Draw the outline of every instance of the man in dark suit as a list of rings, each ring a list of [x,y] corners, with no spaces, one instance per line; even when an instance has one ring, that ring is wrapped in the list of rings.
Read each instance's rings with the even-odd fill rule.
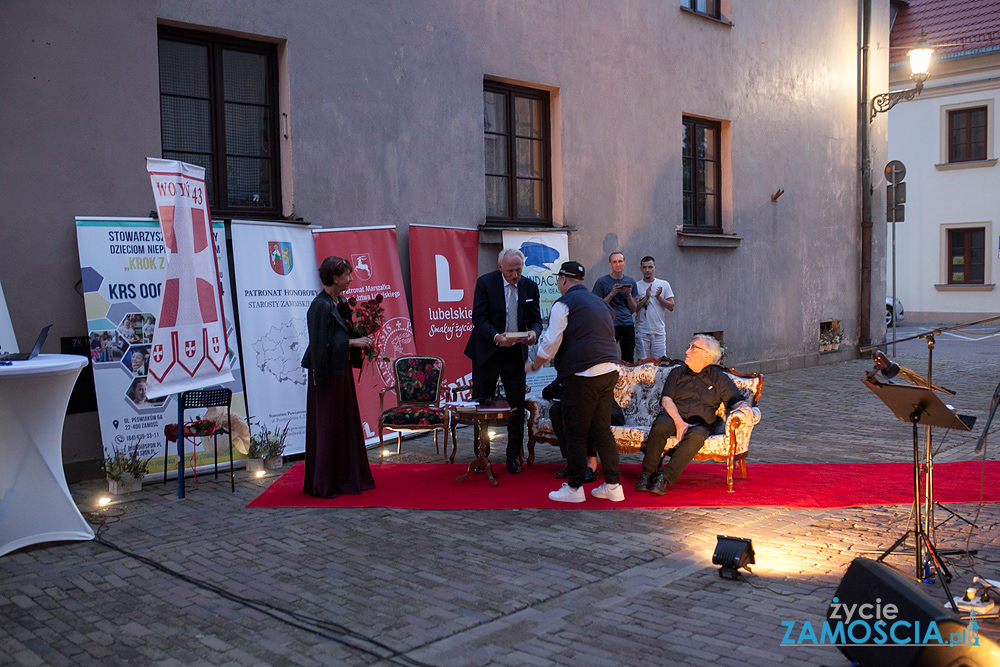
[[[517,249],[504,249],[498,257],[498,270],[479,277],[475,289],[472,313],[473,330],[464,353],[473,361],[472,392],[475,399],[494,398],[498,378],[502,381],[507,401],[514,410],[508,420],[508,437],[506,455],[506,468],[513,475],[522,471],[518,462],[524,438],[525,377],[524,364],[528,357],[528,347],[536,342],[542,330],[538,287],[534,282],[521,276],[525,256]],[[507,336],[515,332],[527,332],[525,337]]]

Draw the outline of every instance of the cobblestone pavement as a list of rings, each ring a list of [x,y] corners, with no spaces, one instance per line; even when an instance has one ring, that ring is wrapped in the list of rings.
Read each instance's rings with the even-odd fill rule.
[[[225,481],[202,476],[179,501],[172,486],[155,484],[102,510],[95,507],[104,483],[86,482],[71,486],[77,502],[97,531],[100,541],[44,544],[0,557],[0,663],[4,665],[588,665],[846,665],[849,661],[833,647],[782,644],[786,621],[820,623],[850,560],[866,550],[882,551],[907,530],[910,507],[880,507],[806,511],[780,508],[625,510],[416,511],[393,509],[245,509],[277,475],[255,480],[240,471],[235,495]],[[759,462],[911,461],[911,431],[859,382],[871,361],[849,360],[766,375],[761,406],[764,417],[753,435],[748,473]],[[970,459],[1000,373],[1000,336],[985,328],[975,335],[942,333],[934,350],[933,381],[959,392],[949,403],[981,419],[973,433],[935,435],[936,461]],[[970,504],[951,507],[979,524],[974,530],[954,519],[936,531],[940,549],[979,549],[975,559],[952,557],[953,591],[961,593],[975,574],[1000,579],[1000,507]],[[719,533],[752,538],[758,563],[745,582],[723,581],[710,561]],[[895,358],[904,366],[926,375],[927,346],[919,340],[900,344]],[[437,461],[431,437],[404,442],[402,462]],[[461,430],[459,462],[469,460],[470,432]],[[982,634],[1000,640],[1000,622],[983,621]],[[539,461],[555,461],[557,448],[539,444]],[[944,603],[941,586],[926,585],[927,594]],[[987,458],[995,459],[998,442],[987,444]],[[902,337],[928,328],[900,327]],[[889,559],[906,568],[910,559],[893,555]]]

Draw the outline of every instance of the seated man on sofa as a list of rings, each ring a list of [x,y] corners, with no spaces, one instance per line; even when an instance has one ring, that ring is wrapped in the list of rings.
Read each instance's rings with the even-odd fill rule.
[[[667,486],[672,485],[701,448],[718,419],[716,412],[721,403],[729,410],[739,410],[752,420],[751,404],[733,381],[717,363],[721,358],[721,348],[713,336],[695,335],[685,353],[685,363],[674,368],[669,374],[663,385],[661,409],[652,426],[647,441],[641,472],[635,487],[636,491],[649,491],[658,495],[665,495]],[[667,439],[676,434],[678,443],[670,454],[670,462],[660,471],[661,460]]]

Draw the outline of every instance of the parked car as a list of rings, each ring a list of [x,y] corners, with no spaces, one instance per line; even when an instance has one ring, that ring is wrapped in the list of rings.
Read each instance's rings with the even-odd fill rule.
[[[893,321],[900,322],[904,321],[904,312],[903,305],[899,299],[895,299],[895,307],[893,307],[893,300],[892,296],[886,296],[885,300],[886,308],[886,323],[887,327],[891,327],[893,325]]]

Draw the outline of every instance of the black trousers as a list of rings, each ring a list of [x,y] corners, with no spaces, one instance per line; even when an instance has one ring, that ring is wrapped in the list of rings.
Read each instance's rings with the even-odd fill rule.
[[[524,362],[521,345],[515,345],[508,348],[499,348],[481,366],[473,363],[472,384],[472,394],[474,399],[495,398],[498,378],[502,383],[507,402],[514,410],[507,420],[508,437],[506,455],[508,459],[520,457],[523,444],[525,417],[525,394],[526,378],[524,370]],[[476,444],[473,442],[473,452],[476,453]]]
[[[602,464],[604,477],[607,484],[617,484],[620,478],[619,469],[619,454],[611,430],[611,406],[614,388],[618,378],[617,370],[595,377],[587,377],[572,375],[561,380],[560,396],[563,424],[565,432],[569,486],[579,488],[584,482],[587,466],[587,443],[590,438]]]
[[[559,449],[563,459],[567,459],[567,452],[565,432],[563,422],[561,400],[554,400],[549,410],[549,416],[552,423],[553,431],[556,436]],[[592,440],[588,437],[587,444],[587,457],[596,456],[596,451]]]
[[[634,363],[635,337],[635,329],[634,325],[617,325],[614,327],[615,333],[615,340],[619,343],[621,350],[621,359],[628,363]]]
[[[672,485],[701,448],[710,434],[710,427],[702,424],[691,424],[678,444],[672,451],[669,462],[661,471],[668,484]],[[641,470],[648,475],[654,474],[660,467],[666,440],[676,434],[676,427],[671,417],[665,412],[661,411],[654,421],[649,434]]]

